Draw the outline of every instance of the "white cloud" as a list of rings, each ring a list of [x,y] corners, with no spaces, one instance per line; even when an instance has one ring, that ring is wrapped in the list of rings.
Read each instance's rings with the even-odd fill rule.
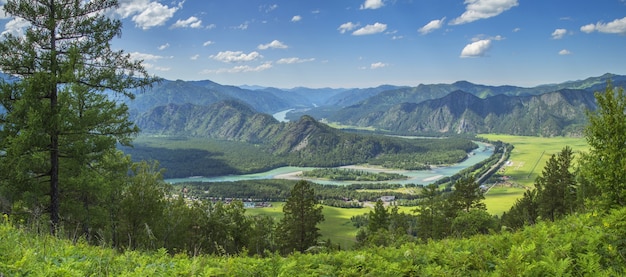
[[[569,51],[570,50],[564,49],[558,52],[560,53],[557,54],[562,55],[570,55],[573,53]]]
[[[234,29],[245,30],[247,29],[249,25],[248,25],[249,23],[247,22],[245,22],[243,23],[238,26],[232,27]]]
[[[210,24],[206,26],[206,29],[212,29],[216,28],[216,24]]]
[[[382,0],[366,0],[360,7],[361,10],[368,9],[376,9],[380,8],[384,6],[384,4]]]
[[[514,28],[512,32],[515,32],[513,33],[521,31],[521,28],[517,27],[518,28]]]
[[[304,59],[299,58],[295,57],[291,57],[293,58],[282,58],[280,59],[275,63],[280,64],[294,64],[298,63],[311,62],[315,60],[314,58]]]
[[[20,37],[24,35],[24,33],[25,29],[31,25],[30,22],[26,21],[25,19],[21,18],[17,17],[19,18],[14,18],[5,24],[5,29],[0,35],[11,34]]]
[[[170,44],[169,43],[165,43],[167,44],[164,44],[158,47],[158,50],[163,50],[169,48]]]
[[[518,0],[465,0],[466,7],[466,11],[460,16],[451,21],[449,25],[458,25],[472,22],[477,20],[489,18],[496,16],[518,5]]]
[[[388,66],[389,65],[381,62],[375,62],[377,63],[373,63],[370,65],[370,69],[376,69],[383,68]]]
[[[589,25],[585,25],[580,28],[581,31],[586,33],[590,33],[595,31],[595,25],[593,24],[587,24]]]
[[[202,26],[202,21],[196,17],[192,16],[185,20],[178,20],[171,26],[172,30],[174,28],[201,28]]]
[[[207,42],[206,40],[203,44],[203,46],[208,46],[214,44],[214,42],[209,40]]]
[[[212,55],[209,57],[217,61],[233,63],[234,62],[246,62],[253,61],[263,57],[258,52],[254,51],[250,53],[246,54],[241,51],[224,51],[220,52],[216,55]]]
[[[617,34],[626,35],[626,17],[620,19],[616,19],[612,22],[606,23],[599,22],[595,24],[590,24],[582,26],[580,30],[586,33],[590,33],[596,31],[603,33],[613,34]]]
[[[202,74],[221,73],[237,73],[254,72],[258,72],[266,70],[272,68],[273,66],[271,62],[267,62],[255,67],[254,67],[246,65],[240,66],[236,66],[232,68],[223,68],[215,70],[205,70],[201,72]]]
[[[567,30],[565,29],[556,29],[551,35],[553,39],[561,39],[567,34]]]
[[[276,49],[284,49],[288,48],[288,46],[277,40],[273,40],[273,41],[267,44],[264,44],[258,45],[257,49],[264,50],[271,48]]]
[[[278,6],[277,4],[274,4],[270,5],[263,5],[259,6],[259,11],[264,11],[262,12],[268,13],[278,8]]]
[[[302,17],[300,15],[296,15],[292,17],[291,22],[297,22],[302,20]]]
[[[155,1],[151,2],[148,0],[121,0],[118,8],[115,12],[123,18],[131,16],[137,27],[139,27],[145,30],[152,28],[152,27],[164,25],[166,21],[170,19],[174,14],[182,5],[182,3],[177,7],[169,7]]]
[[[376,22],[375,24],[371,25],[367,25],[353,32],[352,35],[358,36],[361,35],[369,35],[383,32],[386,30],[387,26],[386,24],[381,24],[383,23]]]
[[[340,25],[338,29],[341,34],[343,34],[354,29],[358,27],[359,26],[358,22],[357,24],[350,22],[348,22],[341,25]]]
[[[482,39],[484,40],[479,40],[471,43],[465,46],[461,53],[461,58],[476,57],[484,56],[486,52],[491,46],[491,40],[487,39]]]
[[[150,61],[154,61],[162,59],[168,59],[172,58],[171,56],[167,57],[156,55],[146,53],[134,52],[129,53],[131,59],[135,60]]]
[[[192,56],[191,55],[190,60],[198,60],[200,56],[201,55],[197,54]]]
[[[5,12],[5,11],[3,7],[6,3],[6,0],[0,0],[0,19],[7,19],[11,17]]]
[[[445,17],[441,18],[443,19],[433,20],[431,21],[427,24],[418,30],[418,32],[424,35],[429,33],[433,31],[442,27],[444,23],[445,19]]]

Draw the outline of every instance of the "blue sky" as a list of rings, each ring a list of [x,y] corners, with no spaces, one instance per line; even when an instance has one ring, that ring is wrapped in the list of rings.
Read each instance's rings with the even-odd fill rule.
[[[282,0],[188,0],[184,1],[120,0],[120,7],[111,14],[124,22],[123,36],[113,41],[114,48],[123,49],[144,63],[151,73],[172,80],[209,80],[228,85],[256,85],[286,88],[298,86],[315,87],[372,87],[384,84],[415,86],[419,84],[446,83],[463,80],[481,84],[530,86],[581,79],[606,73],[626,74],[626,0],[328,0],[306,1]],[[7,33],[20,24],[14,19],[0,14],[0,22]]]

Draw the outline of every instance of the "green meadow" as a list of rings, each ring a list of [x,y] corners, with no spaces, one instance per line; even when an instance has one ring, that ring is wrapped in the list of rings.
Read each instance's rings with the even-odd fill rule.
[[[534,181],[541,173],[546,163],[551,156],[562,150],[565,146],[569,146],[576,153],[587,150],[588,148],[585,138],[559,137],[538,137],[484,134],[479,137],[482,137],[494,141],[502,141],[513,145],[514,147],[507,165],[501,170],[501,174],[509,177],[509,183],[514,186],[500,186],[492,188],[487,194],[485,201],[487,208],[490,213],[499,215],[508,210],[515,201],[517,199],[522,196],[526,188],[530,188],[534,187]]]

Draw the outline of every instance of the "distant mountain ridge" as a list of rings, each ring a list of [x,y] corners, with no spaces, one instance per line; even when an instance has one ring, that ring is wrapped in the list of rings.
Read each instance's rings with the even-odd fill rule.
[[[586,119],[584,111],[596,109],[592,91],[603,91],[610,79],[615,86],[626,86],[626,76],[611,74],[558,84],[551,84],[528,88],[512,86],[490,86],[461,81],[450,84],[419,85],[415,87],[403,87],[388,85],[365,89],[295,88],[286,90],[266,87],[253,90],[221,85],[211,81],[164,81],[143,93],[137,94],[137,99],[128,102],[132,117],[145,132],[192,136],[209,134],[226,139],[250,141],[261,141],[276,130],[266,127],[277,124],[269,114],[288,109],[296,109],[288,114],[288,119],[297,120],[304,115],[352,126],[371,127],[393,133],[419,135],[439,135],[465,133],[492,132],[521,135],[579,135]],[[220,120],[228,117],[227,126],[215,127]],[[230,103],[228,109],[212,104],[221,103]],[[249,121],[252,117],[254,122],[243,122],[244,117]]]
[[[395,133],[410,134],[451,134],[474,133],[500,133],[518,135],[533,135],[550,136],[565,135],[576,136],[581,135],[585,120],[585,110],[595,110],[596,105],[593,93],[583,90],[574,90],[565,89],[540,95],[520,96],[495,95],[484,99],[463,91],[455,91],[441,98],[424,101],[420,103],[403,103],[391,106],[388,110],[369,113],[365,116],[345,123],[358,126],[370,126]]]

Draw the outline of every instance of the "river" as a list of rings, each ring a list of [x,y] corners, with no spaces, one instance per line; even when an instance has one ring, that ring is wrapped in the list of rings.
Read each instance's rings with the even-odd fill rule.
[[[392,172],[401,174],[410,177],[404,180],[384,181],[380,183],[418,184],[429,184],[441,178],[451,176],[466,168],[486,159],[492,155],[494,150],[493,146],[480,142],[475,142],[480,146],[471,152],[466,160],[460,163],[449,166],[442,166],[433,168],[430,170],[396,170],[355,166],[347,166],[347,168],[356,168],[371,172]],[[281,167],[268,171],[254,174],[232,175],[212,177],[203,177],[193,176],[195,177],[166,179],[165,181],[169,183],[194,182],[219,182],[260,179],[306,179],[308,178],[302,178],[297,174],[302,171],[316,169],[313,167]],[[313,179],[308,179],[316,183],[325,184],[346,185],[352,183],[368,183],[361,181],[357,182],[351,181],[336,181]]]

